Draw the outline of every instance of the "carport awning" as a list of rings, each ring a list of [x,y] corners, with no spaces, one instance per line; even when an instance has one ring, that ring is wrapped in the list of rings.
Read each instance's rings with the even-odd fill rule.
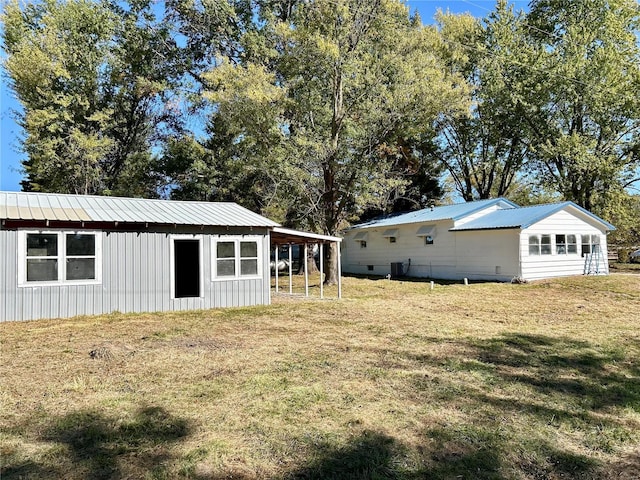
[[[294,230],[281,227],[275,227],[271,229],[271,246],[289,245],[289,256],[291,256],[291,245],[304,245],[305,257],[307,254],[307,244],[320,244],[320,253],[322,257],[323,244],[332,243],[336,243],[338,251],[337,264],[338,298],[342,297],[341,267],[340,256],[340,246],[342,238],[332,236]],[[306,269],[306,262],[302,262],[305,264],[305,288],[306,296],[309,296],[309,290],[308,273]],[[290,262],[289,267],[289,292],[292,293],[292,288],[291,279],[292,273]],[[276,292],[277,294],[279,289],[278,278],[278,270],[276,267],[275,272]],[[320,281],[320,297],[323,298],[323,281]],[[323,262],[320,262],[320,266],[321,278],[323,274]],[[276,247],[276,264],[278,259],[277,255],[278,249]]]
[[[296,245],[308,243],[322,243],[324,244],[328,243],[341,242],[343,238],[295,230],[279,227],[274,227],[271,231],[271,244],[284,245],[291,244]]]

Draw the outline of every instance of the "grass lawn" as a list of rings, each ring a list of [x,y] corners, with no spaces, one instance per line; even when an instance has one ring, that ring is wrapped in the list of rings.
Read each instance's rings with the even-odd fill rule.
[[[636,273],[640,274],[640,263],[626,263],[610,262],[610,270],[613,272],[621,272]]]
[[[607,277],[578,277],[520,285],[477,283],[466,286],[437,284],[432,292],[429,283],[345,278],[344,301],[275,297],[272,306],[178,313],[122,315],[0,324],[0,478],[8,479],[325,479],[638,479],[640,472],[640,275],[614,275]]]

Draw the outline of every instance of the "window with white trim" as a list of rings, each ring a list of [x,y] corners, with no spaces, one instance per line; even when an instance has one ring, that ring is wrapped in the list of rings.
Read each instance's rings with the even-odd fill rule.
[[[558,234],[555,236],[556,254],[561,255],[577,254],[577,242],[576,235],[572,234],[567,235],[563,234]]]
[[[101,236],[96,232],[74,231],[22,231],[20,236],[19,259],[19,285],[33,284],[86,283],[98,283],[101,279]]]
[[[529,238],[529,254],[532,255],[540,255],[540,240],[538,235],[530,235]]]
[[[529,255],[552,255],[551,235],[547,234],[541,235],[529,235]]]
[[[541,242],[540,249],[541,255],[552,255],[551,235],[548,235],[544,234],[542,235],[541,236]]]
[[[598,247],[599,249],[600,241],[600,235],[595,235],[583,234],[582,237],[582,247],[581,252],[583,257],[584,256],[595,252]]]
[[[213,266],[212,270],[214,279],[228,279],[235,278],[256,277],[261,274],[260,255],[260,247],[262,237],[250,237],[220,237],[213,240],[212,254],[213,262]]]

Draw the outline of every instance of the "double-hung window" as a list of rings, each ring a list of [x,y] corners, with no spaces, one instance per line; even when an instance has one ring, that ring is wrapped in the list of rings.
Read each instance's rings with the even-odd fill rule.
[[[529,236],[529,255],[552,255],[551,240],[551,235],[544,234],[542,235],[533,235]]]
[[[96,232],[42,231],[21,231],[20,235],[19,252],[19,268],[18,272],[20,285],[42,284],[81,283],[99,283],[101,274],[100,264],[101,260],[101,236]]]
[[[571,234],[567,235],[561,234],[555,235],[556,241],[556,252],[558,255],[573,254],[577,254],[577,242],[576,235]]]
[[[599,248],[600,243],[600,239],[599,235],[595,235],[584,234],[582,237],[582,247],[581,251],[583,256],[593,253]]]
[[[261,274],[260,259],[260,253],[261,237],[220,237],[213,240],[213,266],[212,270],[214,279],[228,279],[233,278],[256,277]]]

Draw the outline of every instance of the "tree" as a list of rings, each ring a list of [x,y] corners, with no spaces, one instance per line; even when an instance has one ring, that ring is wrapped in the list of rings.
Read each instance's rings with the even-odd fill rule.
[[[5,64],[14,89],[25,110],[20,122],[26,134],[24,149],[29,156],[24,165],[28,178],[23,184],[26,189],[45,190],[80,193],[93,193],[100,188],[101,178],[100,161],[114,145],[114,140],[103,135],[112,112],[110,106],[103,103],[98,89],[104,80],[104,62],[114,30],[114,18],[111,12],[102,5],[82,0],[77,0],[63,4],[52,1],[27,5],[22,12],[16,2],[7,4],[3,17],[5,27],[3,40],[8,56]]]
[[[158,196],[159,180],[153,148],[157,146],[165,130],[178,129],[178,103],[174,94],[182,76],[176,42],[172,39],[170,26],[155,17],[152,0],[133,0],[129,2],[76,0],[47,0],[27,4],[22,10],[16,1],[7,4],[2,17],[4,22],[3,43],[8,55],[6,65],[12,87],[23,107],[20,123],[25,132],[24,149],[26,153],[24,189],[89,194],[109,194],[143,196]]]
[[[437,14],[443,49],[448,68],[461,74],[472,87],[472,107],[468,113],[442,116],[440,123],[440,148],[437,152],[452,178],[457,191],[467,201],[507,195],[518,176],[523,175],[523,170],[529,151],[527,140],[527,127],[521,116],[517,98],[517,87],[528,74],[520,64],[522,57],[528,56],[530,48],[525,44],[523,33],[523,17],[514,13],[505,1],[499,1],[495,10],[483,22],[469,15]]]
[[[625,185],[629,185],[638,176],[640,141],[640,49],[637,36],[640,18],[637,2],[630,0],[533,0],[528,18],[528,37],[539,46],[536,61],[529,64],[531,75],[522,92],[522,112],[530,127],[532,152],[540,179],[567,198],[590,210],[603,211],[607,201]]]
[[[434,52],[436,31],[421,26],[418,19],[411,19],[405,6],[394,0],[363,2],[352,0],[318,0],[313,2],[292,2],[285,15],[268,8],[268,2],[256,13],[262,20],[249,28],[240,42],[249,46],[243,58],[223,62],[204,77],[210,89],[206,95],[215,107],[214,121],[223,120],[233,134],[233,143],[240,161],[249,169],[260,169],[296,208],[297,216],[287,213],[292,223],[334,236],[346,222],[369,207],[383,204],[390,191],[404,189],[409,183],[404,176],[408,163],[395,161],[402,153],[403,145],[419,146],[417,139],[429,132],[438,113],[459,110],[464,104],[465,85],[459,78],[446,74]],[[335,283],[337,272],[337,250],[330,249],[327,283]]]

